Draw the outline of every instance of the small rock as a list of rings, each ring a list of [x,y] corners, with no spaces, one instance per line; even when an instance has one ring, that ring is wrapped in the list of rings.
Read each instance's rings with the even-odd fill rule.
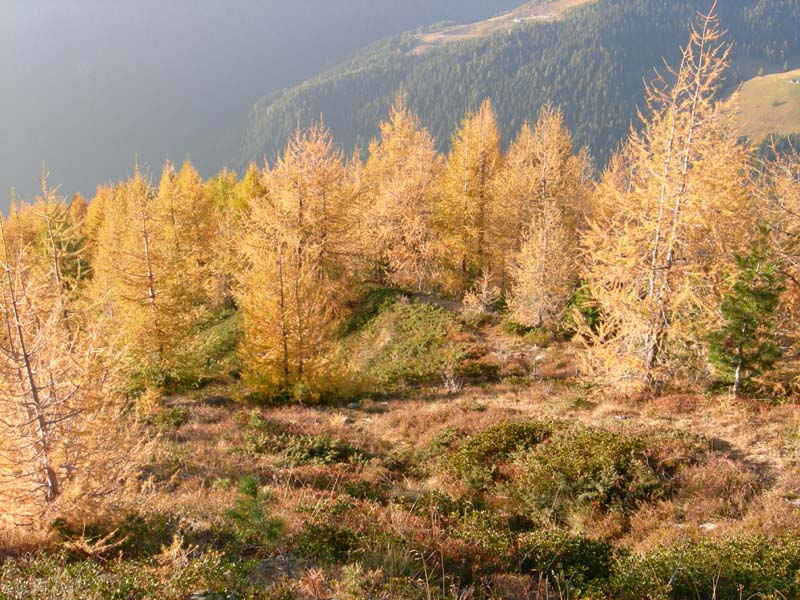
[[[348,409],[355,410],[360,408],[360,404],[358,403],[351,403],[347,405]]]
[[[702,531],[709,532],[713,531],[717,529],[718,529],[719,525],[715,523],[704,523],[699,526],[699,527]]]

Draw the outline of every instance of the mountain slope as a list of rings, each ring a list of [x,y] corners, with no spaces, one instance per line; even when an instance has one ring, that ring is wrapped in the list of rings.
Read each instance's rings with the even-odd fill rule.
[[[467,40],[486,37],[490,35],[507,32],[527,22],[541,22],[548,21],[561,17],[567,10],[587,3],[594,0],[546,0],[537,2],[529,2],[512,10],[494,17],[473,23],[445,27],[420,33],[415,36],[415,46],[412,51],[416,55],[421,55],[433,48],[437,48]]]
[[[663,57],[674,61],[679,44],[686,39],[688,23],[696,11],[708,9],[708,0],[598,0],[566,11],[556,20],[522,22],[505,31],[418,52],[421,31],[384,40],[363,50],[347,62],[299,86],[262,100],[252,111],[243,146],[241,161],[275,158],[298,123],[303,125],[323,117],[338,141],[347,149],[365,145],[376,133],[376,127],[399,87],[406,90],[411,105],[445,150],[459,115],[488,96],[494,100],[504,137],[507,141],[525,119],[532,120],[547,100],[561,106],[578,144],[588,146],[601,165],[627,132],[643,96],[642,79],[649,79]],[[753,76],[760,66],[789,63],[800,67],[800,58],[796,51],[800,42],[800,5],[794,0],[728,0],[719,7],[720,17],[735,46],[735,63],[729,75],[733,83]]]

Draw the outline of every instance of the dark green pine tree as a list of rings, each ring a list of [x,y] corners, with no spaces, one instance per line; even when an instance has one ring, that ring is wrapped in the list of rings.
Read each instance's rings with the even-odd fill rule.
[[[774,317],[784,285],[784,279],[775,261],[768,241],[766,229],[762,229],[761,234],[751,245],[749,255],[736,255],[737,273],[732,289],[720,306],[723,319],[722,327],[709,335],[711,363],[718,369],[721,383],[729,385],[734,396],[749,385],[752,378],[769,370],[782,355],[775,332]]]

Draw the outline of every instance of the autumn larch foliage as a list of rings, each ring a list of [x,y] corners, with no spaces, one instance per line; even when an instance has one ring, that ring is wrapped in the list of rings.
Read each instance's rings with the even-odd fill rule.
[[[130,180],[115,187],[107,200],[95,242],[92,286],[96,300],[104,302],[109,328],[118,333],[127,369],[140,382],[136,385],[162,385],[177,377],[186,348],[185,341],[195,325],[206,317],[213,304],[212,243],[217,232],[212,204],[196,171],[187,163],[178,174],[167,164],[157,193],[139,170]]]
[[[407,107],[403,94],[396,98],[387,120],[380,124],[381,137],[372,143],[362,177],[363,218],[361,226],[362,243],[365,254],[384,282],[403,288],[430,292],[436,274],[435,249],[432,227],[433,205],[433,185],[441,167],[441,160],[431,136],[420,124],[418,118]]]
[[[731,272],[736,252],[742,251],[755,226],[751,194],[748,187],[749,156],[736,139],[715,99],[729,57],[714,15],[703,16],[693,28],[679,67],[670,73],[669,81],[661,77],[647,89],[649,112],[641,134],[632,133],[627,145],[604,175],[595,194],[594,216],[583,240],[584,276],[589,292],[603,315],[599,330],[583,332],[591,342],[585,357],[587,370],[606,382],[656,389],[661,383],[673,381],[680,371],[703,369],[706,363],[704,346],[696,342],[714,323],[725,284],[725,271]]]
[[[35,528],[61,515],[73,518],[96,516],[128,491],[126,487],[135,471],[136,426],[123,417],[125,404],[118,387],[116,356],[109,349],[102,325],[102,315],[94,314],[85,297],[81,272],[75,268],[80,262],[80,246],[68,243],[68,233],[74,230],[70,208],[47,190],[37,204],[17,206],[9,218],[0,220],[0,444],[0,500],[5,508],[0,523],[4,526]]]
[[[525,123],[509,150],[502,176],[498,185],[498,193],[505,217],[505,239],[510,285],[508,302],[511,316],[518,323],[529,326],[554,328],[561,322],[578,280],[577,254],[579,227],[586,210],[588,187],[583,177],[585,166],[582,157],[573,154],[572,141],[560,111],[548,106],[544,107],[533,130]]]
[[[498,278],[502,270],[502,257],[498,256],[496,239],[503,224],[495,192],[496,178],[501,169],[503,157],[495,113],[490,100],[485,100],[477,112],[468,112],[453,139],[452,147],[439,183],[436,219],[440,264],[446,290],[452,293],[464,292],[486,272]]]
[[[346,219],[350,198],[346,184],[342,154],[334,149],[330,132],[320,124],[304,131],[298,131],[274,169],[264,175],[267,185],[267,195],[251,199],[242,251],[248,264],[239,282],[237,301],[242,310],[244,322],[243,356],[247,381],[257,389],[276,391],[294,389],[318,390],[329,386],[336,374],[330,355],[336,327],[349,294],[343,251],[347,248],[350,232]]]

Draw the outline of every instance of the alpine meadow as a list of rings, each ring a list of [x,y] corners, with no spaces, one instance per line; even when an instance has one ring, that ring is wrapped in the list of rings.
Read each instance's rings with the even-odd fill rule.
[[[794,0],[721,0],[697,6],[687,0],[535,0],[484,21],[436,24],[371,45],[340,65],[256,104],[245,136],[243,168],[204,177],[191,162],[133,166],[127,180],[99,185],[92,198],[63,194],[42,169],[41,190],[30,202],[15,194],[0,227],[0,599],[321,600],[699,600],[800,598],[800,150],[790,114],[800,59],[800,12]],[[759,89],[781,94],[771,107]],[[482,16],[472,2],[466,22]]]

